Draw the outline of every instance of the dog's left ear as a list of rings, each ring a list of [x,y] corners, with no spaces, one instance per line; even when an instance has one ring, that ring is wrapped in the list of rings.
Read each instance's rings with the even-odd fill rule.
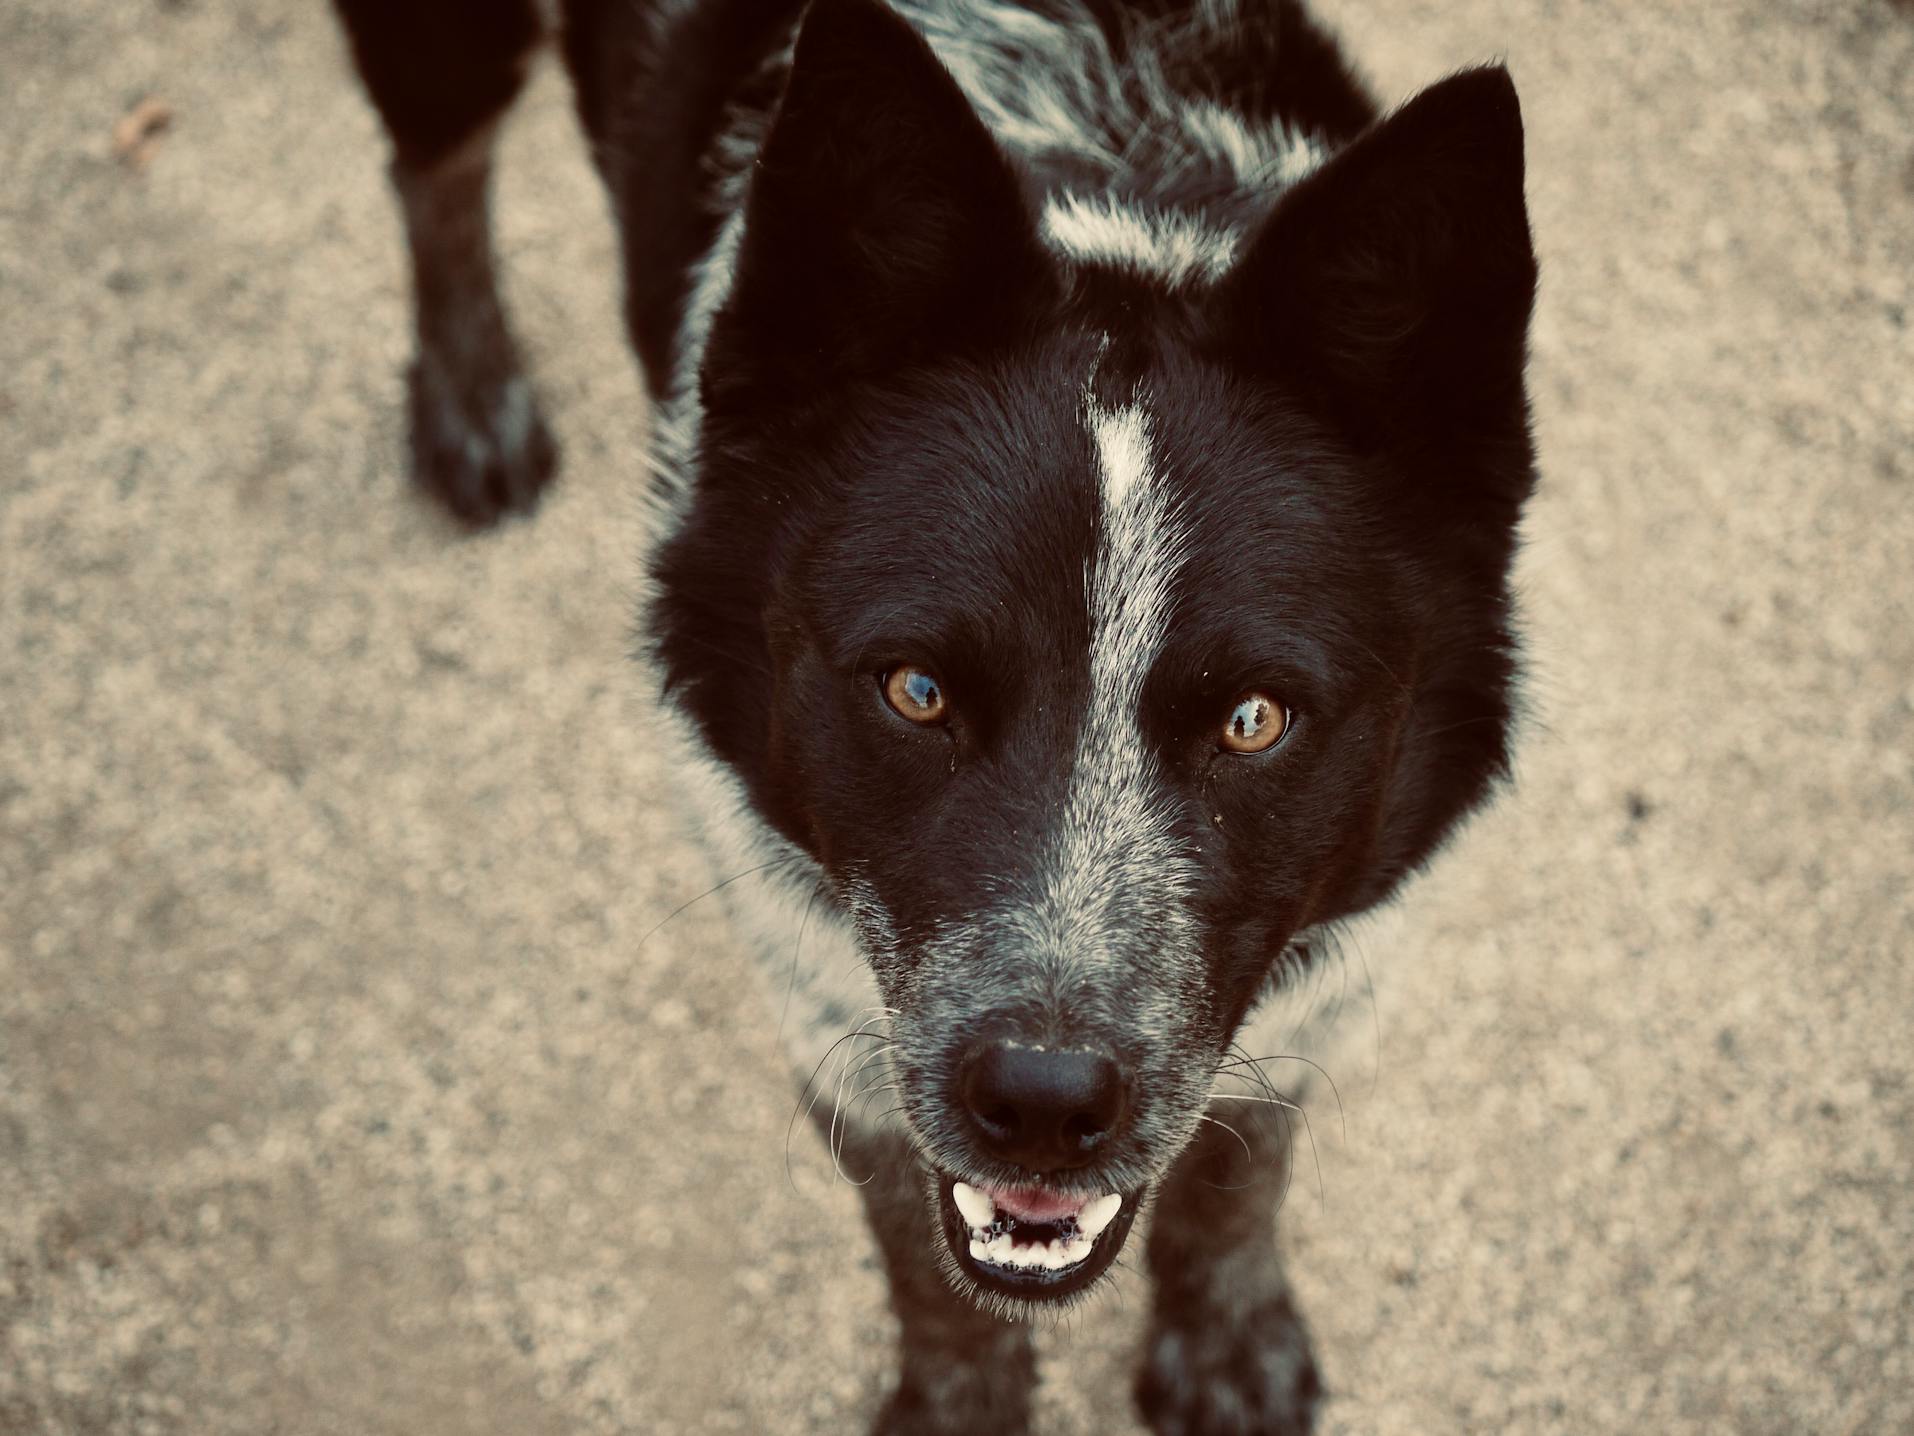
[[[1317,398],[1357,446],[1496,442],[1527,425],[1523,375],[1536,272],[1524,199],[1523,129],[1516,93],[1505,68],[1470,70],[1431,87],[1353,142],[1283,197],[1216,298],[1213,323],[1236,354]]]
[[[1041,252],[1014,172],[954,80],[917,31],[878,0],[815,0],[802,24],[783,101],[752,178],[736,284],[714,333],[706,369],[708,398],[742,390],[758,400],[803,399],[847,378],[887,371],[922,353],[960,348],[1011,325],[1041,272]]]

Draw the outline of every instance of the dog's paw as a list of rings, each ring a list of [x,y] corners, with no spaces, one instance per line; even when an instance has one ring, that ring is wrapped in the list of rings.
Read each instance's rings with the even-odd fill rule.
[[[414,481],[458,519],[475,527],[490,526],[508,513],[531,510],[557,470],[558,448],[543,420],[529,382],[515,371],[498,383],[462,385],[431,354],[421,354],[409,373],[409,404]]]
[[[1151,1331],[1136,1386],[1137,1403],[1156,1436],[1308,1436],[1314,1429],[1322,1390],[1306,1327],[1286,1295],[1278,1293],[1241,1311],[1158,1314]]]

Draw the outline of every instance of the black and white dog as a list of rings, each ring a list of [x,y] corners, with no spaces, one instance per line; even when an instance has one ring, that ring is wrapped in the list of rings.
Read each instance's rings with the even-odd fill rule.
[[[1320,1386],[1276,1257],[1273,1212],[1288,1175],[1284,1122],[1231,1121],[1222,1111],[1286,1113],[1258,1054],[1300,1050],[1268,1017],[1345,921],[1384,902],[1505,772],[1514,667],[1508,576],[1521,507],[1535,480],[1523,372],[1534,283],[1517,97],[1499,67],[1448,78],[1385,118],[1295,0],[903,0],[566,0],[339,0],[364,78],[390,129],[415,265],[419,355],[410,380],[416,478],[455,513],[480,524],[532,503],[556,462],[495,295],[485,209],[491,133],[543,32],[558,33],[624,239],[629,327],[656,402],[651,459],[662,510],[645,629],[707,838],[730,874],[735,922],[792,1001],[805,1071],[828,1057],[832,1154],[861,1178],[902,1324],[903,1378],[878,1420],[888,1432],[1023,1430],[1034,1369],[1025,1316],[1084,1292],[1108,1271],[1145,1206],[1155,1309],[1137,1394],[1161,1433],[1307,1431]]]

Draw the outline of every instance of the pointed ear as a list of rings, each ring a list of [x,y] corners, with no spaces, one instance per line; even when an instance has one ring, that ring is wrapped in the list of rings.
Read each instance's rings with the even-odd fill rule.
[[[1505,68],[1470,70],[1431,87],[1352,143],[1282,199],[1220,292],[1214,322],[1238,354],[1313,394],[1358,444],[1381,446],[1503,439],[1512,423],[1525,433],[1524,365],[1536,274],[1524,199],[1522,125],[1516,93]]]
[[[1014,172],[956,83],[919,34],[879,0],[815,0],[801,26],[785,95],[753,176],[735,287],[713,333],[706,385],[728,395],[741,387],[760,399],[798,398],[849,377],[894,367],[921,352],[959,348],[1009,326],[1042,272],[1041,250]]]

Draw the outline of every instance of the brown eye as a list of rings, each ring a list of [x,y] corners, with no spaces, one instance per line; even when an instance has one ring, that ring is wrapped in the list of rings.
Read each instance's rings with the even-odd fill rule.
[[[1231,713],[1220,737],[1220,746],[1227,751],[1242,753],[1259,753],[1267,750],[1283,737],[1289,726],[1290,716],[1283,704],[1269,694],[1253,692],[1241,698]]]
[[[886,674],[883,684],[884,695],[890,707],[901,716],[914,723],[927,726],[940,723],[946,715],[946,704],[941,684],[937,678],[925,670],[904,664]]]

